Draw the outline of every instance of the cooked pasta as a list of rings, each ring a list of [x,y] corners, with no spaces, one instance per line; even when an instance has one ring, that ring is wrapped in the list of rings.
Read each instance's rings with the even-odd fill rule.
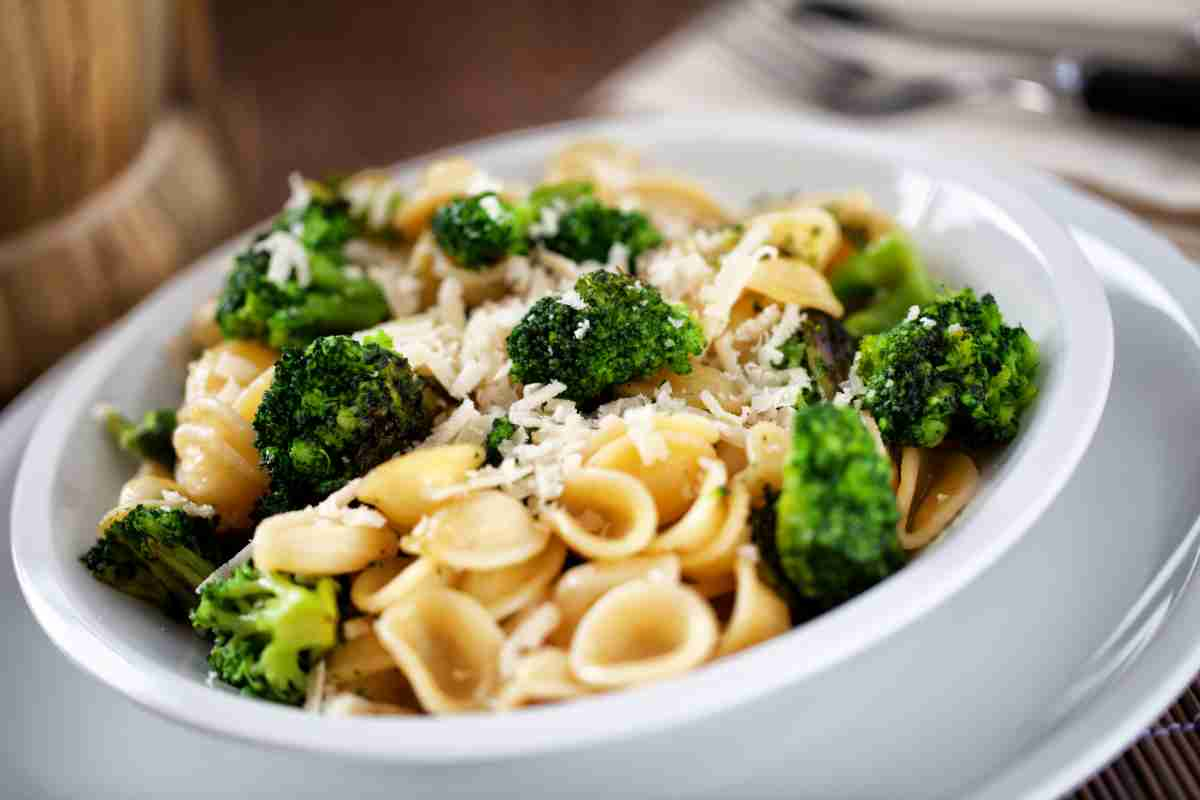
[[[195,627],[217,642],[210,662],[217,677],[250,694],[340,716],[506,711],[672,678],[778,636],[856,594],[936,544],[980,486],[979,454],[1010,439],[1035,392],[1036,346],[1018,326],[999,336],[971,327],[1001,319],[970,292],[920,295],[934,284],[896,224],[863,194],[769,199],[750,214],[734,213],[698,180],[648,169],[637,152],[618,144],[589,140],[554,154],[538,187],[503,181],[460,157],[432,163],[412,187],[372,169],[330,186],[295,176],[285,213],[239,257],[243,276],[186,323],[197,352],[177,411],[119,429],[117,441],[143,461],[98,526],[102,540],[83,559],[98,578],[142,599],[192,608]],[[194,548],[187,576],[142,545],[168,530],[173,548]],[[383,300],[394,318],[367,327],[351,324],[358,306]],[[252,298],[245,264],[259,264],[266,289]],[[232,603],[248,640],[219,613]],[[128,531],[148,513],[161,530]],[[896,314],[898,285],[913,303]],[[1011,351],[972,358],[1000,341]],[[880,333],[853,335],[851,320]],[[281,353],[264,341],[297,342]]]

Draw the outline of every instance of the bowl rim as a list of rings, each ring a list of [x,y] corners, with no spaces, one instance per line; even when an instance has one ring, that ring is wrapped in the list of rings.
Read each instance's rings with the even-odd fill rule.
[[[670,115],[647,114],[589,118],[526,129],[456,145],[406,160],[393,169],[410,169],[448,150],[467,155],[517,146],[547,148],[563,139],[589,137],[632,138],[650,128],[712,137],[733,136],[740,147],[752,137],[768,142],[810,141],[915,167],[937,178],[965,184],[1021,222],[1023,235],[1053,269],[1050,284],[1057,301],[1066,286],[1072,302],[1055,304],[1064,342],[1059,390],[1043,396],[1048,417],[1070,416],[1074,425],[1053,427],[1021,456],[1022,463],[1041,465],[1009,517],[997,521],[986,540],[957,548],[953,539],[868,592],[785,635],[666,682],[511,714],[467,714],[446,718],[331,718],[244,698],[178,677],[155,660],[120,647],[91,626],[55,587],[50,541],[52,497],[44,479],[68,452],[70,423],[81,415],[91,390],[108,377],[118,356],[141,342],[144,323],[203,282],[215,262],[234,251],[243,236],[221,245],[145,300],[102,345],[73,370],[71,380],[86,390],[58,393],[38,423],[23,458],[13,496],[12,553],[18,581],[35,618],[59,648],[86,671],[152,711],[211,732],[268,745],[404,763],[474,762],[543,754],[658,732],[751,700],[809,678],[881,642],[947,599],[991,565],[1028,530],[1066,483],[1094,435],[1108,395],[1113,363],[1113,326],[1101,282],[1067,231],[1021,190],[999,177],[1006,171],[948,157],[917,143],[812,121],[794,113]]]

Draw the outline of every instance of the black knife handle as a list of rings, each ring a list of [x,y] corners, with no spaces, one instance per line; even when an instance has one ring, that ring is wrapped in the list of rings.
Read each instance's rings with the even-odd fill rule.
[[[1200,71],[1191,73],[1115,62],[1089,59],[1080,64],[1079,91],[1084,105],[1093,112],[1151,121],[1187,128],[1200,128]]]

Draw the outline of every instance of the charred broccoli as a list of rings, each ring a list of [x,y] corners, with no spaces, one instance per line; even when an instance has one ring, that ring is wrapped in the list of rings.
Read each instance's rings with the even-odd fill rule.
[[[783,358],[773,365],[778,369],[802,367],[807,370],[813,382],[812,386],[803,393],[802,398],[809,403],[832,400],[838,391],[840,384],[847,379],[855,351],[855,342],[838,320],[823,312],[811,309],[806,311],[800,329],[780,347]]]
[[[660,244],[663,238],[644,214],[606,206],[594,197],[592,186],[585,182],[569,182],[536,188],[524,203],[512,204],[490,191],[452,200],[438,209],[432,223],[434,235],[442,250],[462,267],[477,270],[493,265],[509,255],[526,253],[532,243],[540,243],[548,249],[577,261],[606,262],[614,245],[626,247],[628,263],[632,265],[639,254]]]
[[[225,338],[261,340],[274,347],[303,347],[321,335],[352,332],[379,323],[391,315],[382,288],[368,277],[346,268],[344,246],[352,238],[363,233],[362,222],[351,217],[349,204],[318,184],[313,184],[312,198],[304,207],[284,210],[269,231],[257,237],[248,249],[238,255],[218,302],[216,318]]]
[[[776,560],[789,588],[804,602],[815,607],[829,608],[857,595],[903,566],[905,558],[897,537],[898,510],[890,482],[891,468],[854,408],[819,404],[799,408],[795,411],[792,448],[784,469],[783,487],[776,508],[775,548],[762,550],[767,563]]]
[[[545,297],[537,301],[508,336],[507,345],[513,379],[523,383],[545,383],[560,381],[568,387],[562,396],[588,408],[603,400],[614,386],[649,375],[664,365],[680,375],[691,372],[690,358],[702,352],[706,342],[700,326],[683,306],[666,303],[656,289],[629,276],[603,270],[586,273],[566,295]]]
[[[845,319],[845,329],[855,337],[884,331],[903,320],[910,307],[925,305],[934,299],[936,291],[923,263],[910,242],[900,234],[888,234],[853,255],[836,269],[830,283],[837,297],[849,307],[859,307]]]
[[[590,261],[606,263],[615,244],[627,249],[627,262],[632,269],[638,254],[662,244],[662,236],[642,212],[626,211],[605,205],[593,196],[591,184],[572,182],[541,187],[531,195],[532,218],[540,219],[543,209],[549,209],[555,220],[534,239],[550,250],[578,262]]]
[[[183,619],[196,602],[195,589],[222,560],[215,531],[217,520],[190,515],[183,510],[153,505],[137,505],[113,516],[97,542],[80,559],[94,577],[120,591],[156,606],[172,618]]]
[[[282,703],[298,704],[304,699],[310,667],[337,642],[338,610],[338,585],[335,579],[327,577],[308,582],[279,573],[263,573],[248,563],[235,570],[228,578],[215,580],[202,588],[199,604],[191,614],[191,622],[196,631],[211,638],[214,643],[208,659],[210,667],[220,679],[250,695]]]
[[[141,459],[156,461],[169,469],[173,468],[176,460],[172,439],[177,422],[175,409],[163,408],[146,412],[137,424],[112,407],[105,407],[99,413],[107,430],[121,449]]]
[[[515,206],[490,191],[468,197],[455,199],[440,207],[433,217],[432,230],[439,245],[447,255],[464,268],[478,270],[493,264],[510,255],[527,252],[528,242],[526,231],[529,221],[529,209],[525,206]]]
[[[319,338],[305,349],[287,349],[276,366],[273,383],[265,394],[253,421],[260,458],[271,479],[269,491],[259,502],[256,514],[263,517],[316,503],[354,478],[423,439],[430,430],[432,415],[423,379],[414,374],[403,357],[373,340],[362,344],[347,336],[330,336]]]
[[[992,295],[977,298],[969,288],[926,306],[917,317],[905,321],[885,333],[865,338],[861,343],[858,372],[865,386],[863,404],[873,415],[886,442],[932,448],[949,436],[971,446],[1007,442],[1016,436],[1021,415],[1037,394],[1038,347],[1021,327],[1007,327]]]

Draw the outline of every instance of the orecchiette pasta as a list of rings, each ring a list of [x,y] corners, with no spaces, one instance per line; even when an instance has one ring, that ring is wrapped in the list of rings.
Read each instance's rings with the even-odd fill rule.
[[[558,539],[551,539],[540,553],[523,562],[493,570],[470,570],[465,572],[457,583],[457,588],[475,598],[497,619],[504,619],[526,607],[541,597],[561,571],[566,555],[566,546]]]
[[[665,457],[650,464],[645,463],[634,440],[628,435],[603,446],[587,460],[586,466],[625,472],[642,482],[653,497],[658,510],[659,524],[669,524],[680,518],[690,505],[698,489],[702,471],[701,460],[717,458],[712,444],[697,434],[667,430],[660,432],[667,452]]]
[[[424,709],[434,712],[457,712],[481,708],[498,683],[498,665],[503,633],[489,612],[470,595],[447,588],[431,587],[412,593],[387,609],[375,624],[376,634],[410,682]]]
[[[566,700],[586,694],[594,690],[577,680],[571,670],[567,653],[560,649],[552,647],[542,647],[518,657],[512,669],[512,674],[501,687],[491,706],[497,710],[510,710],[536,704]]]
[[[677,583],[681,575],[678,557],[673,555],[643,556],[611,562],[594,562],[573,567],[564,572],[554,589],[553,600],[563,617],[551,637],[553,643],[565,646],[569,643],[577,625],[592,604],[612,588],[635,579],[645,579]]]
[[[827,280],[813,267],[797,259],[777,257],[766,258],[759,262],[747,286],[750,289],[773,301],[821,310],[835,317],[842,317],[845,308],[834,294]]]
[[[422,588],[446,584],[446,575],[431,559],[424,557],[399,557],[382,561],[368,567],[357,575],[351,585],[351,600],[355,607],[364,612],[377,614],[407,595]]]
[[[559,536],[577,552],[586,557],[603,560],[629,557],[646,548],[654,538],[658,520],[654,498],[641,482],[625,473],[607,469],[587,468],[575,471],[567,479],[560,500],[563,506],[547,511],[547,518]]]
[[[901,506],[902,512],[899,540],[902,546],[910,550],[924,547],[937,537],[971,499],[978,488],[979,472],[972,459],[959,451],[927,451],[914,448],[905,448],[901,469],[901,496],[908,496]],[[919,482],[925,484],[923,491],[910,477],[910,485],[904,485],[906,468],[919,473]],[[909,462],[915,462],[915,467],[909,468]]]
[[[346,574],[360,571],[373,562],[394,556],[399,548],[398,538],[391,529],[383,525],[376,526],[356,525],[325,517],[316,508],[270,516],[257,526],[254,536],[254,561],[260,568],[313,576]]]
[[[718,637],[717,619],[709,603],[694,590],[678,583],[637,579],[608,590],[585,614],[573,636],[568,660],[574,675],[586,684],[599,687],[625,686],[657,680],[676,675],[701,664],[713,653]]]
[[[254,432],[249,423],[232,408],[216,398],[201,397],[184,405],[178,415],[179,423],[173,435],[173,441],[177,456],[175,478],[185,494],[196,502],[211,505],[216,509],[225,527],[244,528],[248,525],[254,504],[267,488],[268,479],[259,464],[259,457],[254,445]]]
[[[550,535],[546,527],[537,523],[520,502],[499,491],[482,491],[452,501],[433,513],[413,534],[421,551],[438,563],[455,569],[494,570],[522,563],[540,552],[546,545]]]
[[[736,592],[733,610],[720,639],[717,655],[722,656],[736,652],[783,633],[790,628],[790,614],[787,606],[759,577],[755,557],[738,557],[735,573],[736,577]]]
[[[727,496],[723,496],[724,514],[721,524],[712,537],[697,548],[680,552],[681,568],[685,576],[697,578],[709,578],[731,570],[738,548],[748,542],[750,532],[748,522],[751,500],[749,490],[744,482],[735,480]]]
[[[405,455],[394,458],[370,471],[359,484],[357,495],[358,499],[379,509],[397,529],[403,530],[413,527],[425,515],[433,511],[446,501],[438,495],[438,490],[461,482],[468,472],[483,463],[484,452],[481,446],[461,444],[416,450]]]

